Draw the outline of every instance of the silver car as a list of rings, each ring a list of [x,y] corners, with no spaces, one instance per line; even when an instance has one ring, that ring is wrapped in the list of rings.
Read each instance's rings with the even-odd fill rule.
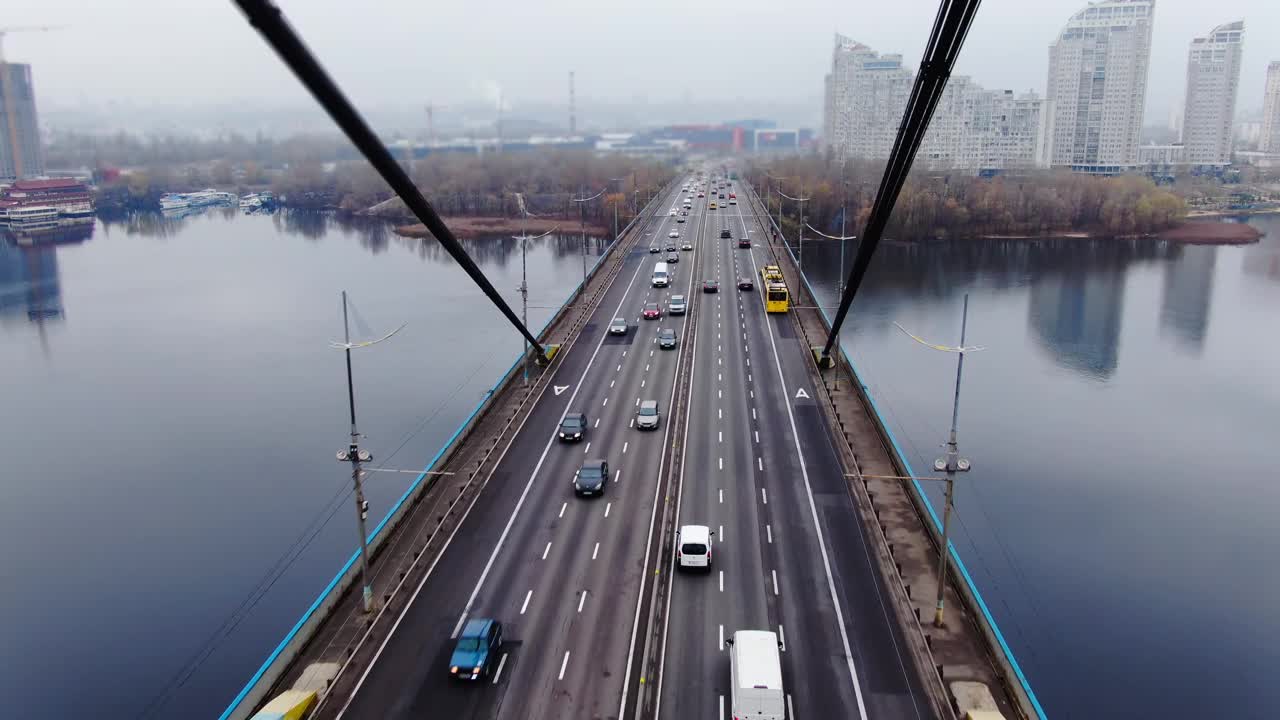
[[[658,428],[660,423],[660,415],[658,409],[658,404],[656,400],[645,400],[641,402],[637,411],[636,424],[637,429],[646,430],[653,430]]]
[[[672,295],[670,298],[668,312],[669,315],[681,315],[685,314],[687,309],[686,300],[683,295]]]
[[[626,335],[628,329],[626,321],[624,318],[618,317],[620,318],[614,318],[608,329],[609,335]]]

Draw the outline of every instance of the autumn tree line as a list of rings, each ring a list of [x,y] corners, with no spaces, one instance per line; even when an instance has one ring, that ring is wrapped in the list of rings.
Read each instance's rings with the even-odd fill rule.
[[[992,236],[1032,236],[1079,232],[1109,235],[1139,235],[1157,232],[1182,222],[1187,206],[1177,195],[1141,176],[1096,177],[1056,170],[1011,170],[989,179],[961,171],[914,170],[906,181],[884,233],[886,237],[905,239],[950,239]],[[883,170],[883,162],[848,161],[843,164],[829,156],[811,155],[780,158],[753,165],[748,176],[763,199],[767,197],[772,215],[783,202],[783,228],[790,235],[799,230],[798,203],[781,197],[779,192],[794,198],[806,197],[805,212],[809,226],[832,235],[840,232],[842,208],[845,214],[845,234],[860,234],[868,219]]]

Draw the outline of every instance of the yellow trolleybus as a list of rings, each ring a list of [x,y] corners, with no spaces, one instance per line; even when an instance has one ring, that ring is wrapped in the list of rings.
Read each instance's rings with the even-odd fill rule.
[[[762,289],[765,299],[766,313],[786,313],[789,308],[789,294],[782,273],[777,266],[770,265],[762,268],[760,272],[762,281]]]

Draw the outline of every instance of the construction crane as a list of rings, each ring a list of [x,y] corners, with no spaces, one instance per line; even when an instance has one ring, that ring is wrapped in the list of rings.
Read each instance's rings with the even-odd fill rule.
[[[3,50],[3,40],[7,34],[15,32],[42,32],[60,29],[67,27],[66,25],[46,25],[42,26],[14,26],[0,27],[0,64],[5,62]]]

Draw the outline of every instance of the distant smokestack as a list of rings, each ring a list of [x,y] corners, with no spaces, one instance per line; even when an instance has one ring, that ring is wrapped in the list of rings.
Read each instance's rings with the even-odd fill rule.
[[[576,134],[575,90],[574,87],[574,72],[570,70],[569,75],[569,133],[571,136]]]

